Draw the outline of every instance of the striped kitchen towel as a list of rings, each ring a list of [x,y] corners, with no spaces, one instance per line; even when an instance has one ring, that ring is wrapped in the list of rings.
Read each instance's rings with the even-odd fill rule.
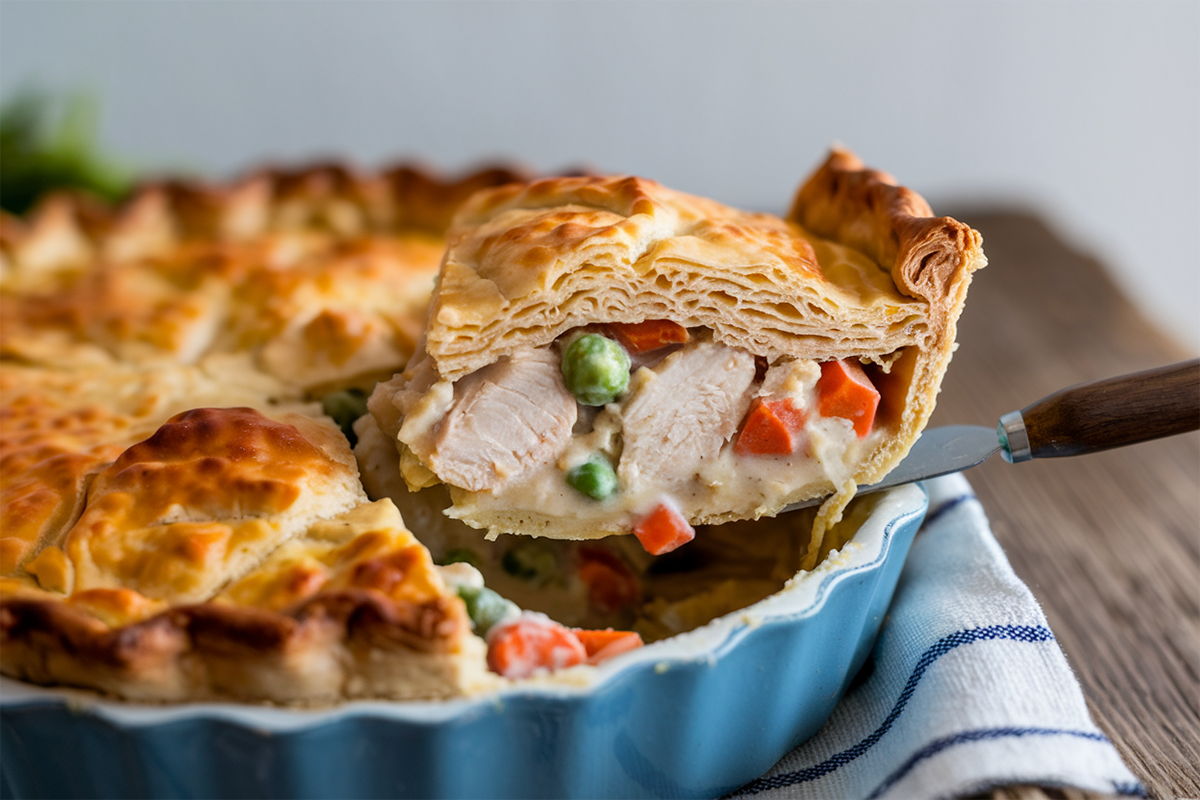
[[[1144,796],[1144,789],[1091,720],[1080,688],[1034,596],[1016,576],[992,534],[982,508],[961,474],[929,482],[930,512],[912,548],[872,657],[824,727],[812,738],[785,756],[772,770],[732,795],[763,800],[786,798],[865,798],[956,797],[984,793],[993,787],[1016,784],[1077,788],[1101,793]]]

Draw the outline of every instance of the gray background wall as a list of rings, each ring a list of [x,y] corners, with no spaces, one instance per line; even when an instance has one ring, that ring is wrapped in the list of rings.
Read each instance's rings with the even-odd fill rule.
[[[245,3],[5,2],[0,3],[0,97],[7,99],[24,86],[92,90],[103,100],[102,142],[131,163],[227,175],[260,162],[342,155],[367,168],[412,155],[453,172],[499,155],[548,171],[584,162],[601,169],[639,174],[741,206],[779,211],[831,142],[842,142],[930,198],[936,208],[1022,203],[1043,212],[1074,244],[1105,262],[1140,304],[1192,351],[1200,345],[1200,2],[647,2],[375,2]]]

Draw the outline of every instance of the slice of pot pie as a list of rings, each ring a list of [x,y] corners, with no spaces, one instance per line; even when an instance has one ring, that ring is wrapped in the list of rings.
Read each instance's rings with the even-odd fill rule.
[[[634,532],[651,553],[665,553],[692,538],[694,525],[773,515],[792,502],[830,495],[819,514],[805,567],[814,566],[823,529],[837,519],[858,485],[877,481],[901,460],[928,420],[954,346],[955,328],[973,271],[985,265],[979,234],[956,220],[934,217],[924,200],[844,151],[837,151],[802,185],[786,218],[746,212],[634,177],[550,178],[478,193],[456,215],[421,343],[404,372],[377,387],[368,404],[380,428],[396,442],[401,470],[411,489],[445,483],[453,501],[446,514],[489,532],[582,539]]]
[[[477,530],[442,513],[449,504],[447,487],[441,484],[410,492],[399,470],[394,444],[384,436],[369,414],[354,424],[358,435],[355,452],[368,496],[392,499],[438,564],[469,565],[478,571],[488,589],[527,610],[545,613],[559,623],[576,628],[634,630],[648,643],[699,626],[719,616],[736,611],[779,591],[797,574],[808,545],[815,508],[771,518],[739,521],[701,528],[689,546],[659,557],[647,553],[633,537],[614,536],[596,540],[569,540],[507,535],[488,542]],[[820,559],[845,546],[872,507],[870,496],[852,505],[843,520],[823,538]]]

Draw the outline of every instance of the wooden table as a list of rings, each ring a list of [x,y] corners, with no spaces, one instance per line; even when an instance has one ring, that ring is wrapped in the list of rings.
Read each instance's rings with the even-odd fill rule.
[[[967,473],[1013,566],[1042,604],[1051,626],[1080,682],[1094,718],[1153,797],[1200,797],[1200,434],[1190,434],[1090,456],[1010,465],[996,458]],[[990,265],[975,276],[959,331],[960,346],[949,371],[931,425],[965,423],[994,424],[998,417],[1068,385],[1152,368],[1196,356],[1162,334],[1132,307],[1093,256],[1073,250],[1034,215],[967,211],[953,214],[982,232]],[[1046,793],[1025,786],[998,791],[993,797],[1047,797]],[[1081,796],[1053,790],[1049,797]]]

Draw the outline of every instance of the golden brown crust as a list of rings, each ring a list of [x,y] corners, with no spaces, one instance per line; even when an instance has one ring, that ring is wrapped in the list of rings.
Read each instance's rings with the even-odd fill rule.
[[[95,409],[77,409],[55,416],[49,425],[39,425],[40,409],[26,404],[0,407],[0,493],[4,497],[0,509],[0,574],[11,574],[41,548],[42,544],[78,516],[90,476],[119,453],[119,447],[106,442],[86,425],[104,413]]]
[[[473,645],[464,608],[458,598],[438,597],[422,603],[393,599],[375,590],[344,589],[323,594],[284,613],[216,603],[179,606],[132,624],[111,628],[93,615],[56,600],[11,596],[0,601],[0,639],[5,673],[35,683],[83,686],[138,700],[165,701],[228,699],[290,703],[327,703],[357,697],[425,698],[453,696],[483,677],[464,668]],[[429,675],[441,672],[441,680],[385,680],[379,667],[389,662],[406,679],[403,669],[415,666]],[[380,666],[357,665],[374,658]]]
[[[528,173],[517,167],[488,167],[453,178],[413,164],[401,164],[373,173],[360,173],[339,164],[319,164],[296,169],[260,169],[227,183],[216,184],[197,180],[166,180],[143,183],[119,206],[102,206],[84,194],[56,193],[42,199],[26,219],[0,215],[0,249],[8,269],[54,272],[102,261],[120,261],[148,255],[168,243],[241,241],[275,232],[329,230],[348,240],[363,231],[392,235],[414,232],[443,236],[455,212],[477,190],[529,179]]]
[[[442,378],[455,379],[522,348],[543,346],[567,330],[600,319],[619,323],[668,318],[685,326],[710,328],[718,340],[771,358],[800,355],[827,359],[878,351],[880,338],[889,353],[924,333],[914,322],[922,309],[905,296],[863,255],[823,242],[818,254],[810,237],[776,216],[740,211],[714,201],[681,193],[639,177],[551,178],[479,193],[461,210],[449,235],[448,249],[426,325],[424,345]]]
[[[965,293],[965,274],[983,266],[982,236],[967,225],[947,217],[935,217],[927,202],[912,190],[897,185],[888,173],[867,169],[852,152],[836,149],[800,189],[787,217],[816,234],[840,241],[870,255],[879,264],[889,268],[896,286],[907,295],[923,299],[932,306],[931,318],[943,325]]]
[[[334,516],[365,500],[346,440],[332,427],[297,414],[277,414],[277,421],[249,408],[218,409],[201,408],[172,417],[152,437],[131,447],[94,477],[82,516],[66,535],[62,547],[74,567],[74,590],[122,586],[171,603],[197,602],[211,597],[218,587],[241,574],[271,550],[318,519]]]
[[[151,435],[168,417],[191,406],[220,402],[262,403],[279,388],[266,379],[248,387],[231,375],[218,380],[194,368],[182,367],[146,371],[112,367],[63,371],[5,363],[0,363],[0,543],[0,574],[9,575],[23,565],[33,570],[32,559],[49,543],[57,542],[82,512],[85,494],[94,475],[118,457],[125,448]],[[37,568],[56,572],[55,585],[68,578],[54,562],[41,560]]]
[[[408,165],[365,176],[335,164],[295,170],[262,170],[226,185],[168,181],[145,185],[116,208],[63,194],[46,199],[26,220],[0,215],[0,359],[0,671],[30,681],[87,687],[138,700],[176,701],[220,698],[287,703],[327,703],[355,697],[432,698],[458,695],[488,681],[481,640],[471,634],[463,603],[446,586],[391,504],[366,502],[347,441],[318,408],[302,399],[393,372],[408,358],[419,334],[450,217],[471,192],[521,177],[506,169],[490,169],[450,180]]]
[[[464,605],[441,581],[425,548],[407,530],[391,501],[366,502],[346,440],[329,425],[298,414],[272,412],[278,420],[244,409],[196,409],[172,417],[155,434],[125,450],[94,475],[82,515],[59,542],[47,542],[35,560],[0,585],[0,667],[7,674],[36,682],[85,686],[130,698],[161,701],[217,698],[314,704],[361,696],[442,697],[461,694],[486,681],[481,641],[471,635]]]
[[[497,167],[449,180],[407,165],[366,176],[337,165],[320,165],[300,170],[263,170],[224,186],[176,182],[145,184],[121,205],[110,210],[73,195],[54,195],[37,206],[27,221],[6,217],[0,227],[0,357],[65,368],[110,363],[155,366],[166,363],[199,363],[206,358],[236,354],[301,391],[318,393],[353,384],[365,386],[403,366],[414,349],[443,247],[442,237],[454,211],[474,190],[518,179],[518,172]]]

